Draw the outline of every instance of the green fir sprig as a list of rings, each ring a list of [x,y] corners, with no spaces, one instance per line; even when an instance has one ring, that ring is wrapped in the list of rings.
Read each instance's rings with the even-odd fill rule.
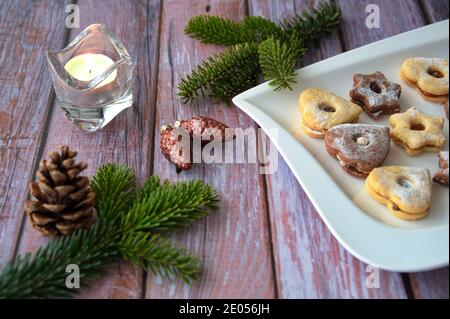
[[[312,43],[317,44],[320,38],[331,33],[339,25],[341,13],[340,8],[332,2],[325,2],[312,9],[308,10],[284,20],[278,25],[267,19],[260,17],[248,17],[239,22],[214,16],[198,16],[191,19],[185,29],[186,34],[206,44],[219,44],[233,47],[208,59],[201,64],[181,81],[178,86],[178,94],[184,103],[191,102],[197,98],[206,96],[223,101],[227,101],[235,95],[255,85],[260,73],[265,77],[276,90],[287,89],[292,89],[292,84],[296,83],[296,76],[295,69],[298,61],[304,54],[308,45]]]
[[[305,49],[301,42],[296,40],[296,34],[286,41],[282,41],[273,37],[270,37],[259,45],[259,61],[263,74],[266,79],[274,79],[268,83],[275,88],[275,91],[281,90],[287,88],[292,90],[291,85],[296,83],[296,74],[295,69],[297,62],[298,56],[304,54]]]
[[[275,34],[281,34],[284,30],[271,21],[260,17],[251,16],[247,17],[241,22],[237,23],[229,19],[213,16],[200,15],[191,19],[186,26],[185,31],[186,34],[195,39],[200,40],[202,43],[209,44],[223,45],[230,46],[250,42],[260,42]]]
[[[203,97],[208,96],[221,100],[228,100],[235,92],[247,89],[256,84],[259,69],[258,58],[258,45],[251,42],[250,43],[238,44],[228,49],[224,52],[213,56],[204,61],[200,66],[178,84],[178,94],[185,103],[193,100],[199,96]]]
[[[181,278],[187,283],[197,278],[199,271],[199,260],[183,248],[178,247],[165,237],[163,232],[187,226],[210,213],[218,205],[218,196],[214,189],[200,181],[171,184],[166,181],[162,182],[156,177],[152,177],[140,188],[136,188],[134,172],[128,167],[115,164],[109,164],[101,167],[96,173],[92,181],[91,186],[97,196],[96,205],[98,220],[89,230],[78,230],[70,235],[57,238],[38,250],[34,255],[28,254],[18,257],[6,265],[0,273],[0,298],[70,297],[80,290],[66,287],[66,265],[74,264],[80,266],[80,280],[85,281],[100,274],[105,267],[118,259],[124,259],[165,278]]]

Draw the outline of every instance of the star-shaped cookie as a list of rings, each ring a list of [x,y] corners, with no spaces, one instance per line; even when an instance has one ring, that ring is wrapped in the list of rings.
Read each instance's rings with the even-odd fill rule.
[[[435,152],[439,152],[445,141],[445,137],[443,133],[444,119],[443,117],[432,117],[424,113],[413,107],[403,113],[395,114],[390,117],[390,123],[392,127],[390,134],[394,142],[405,149],[408,154],[413,156],[418,155],[425,151]]]

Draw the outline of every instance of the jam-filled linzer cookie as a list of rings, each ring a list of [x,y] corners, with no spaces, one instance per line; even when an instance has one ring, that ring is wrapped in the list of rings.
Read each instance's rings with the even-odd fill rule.
[[[302,92],[299,101],[302,117],[302,127],[305,133],[306,134],[314,138],[323,138],[326,131],[334,126],[341,124],[356,122],[361,114],[362,110],[359,106],[336,95],[328,91],[316,88],[312,88]]]
[[[448,100],[449,86],[449,74],[448,59],[438,58],[408,58],[403,64],[401,68],[401,76],[404,81],[416,88],[425,99],[435,103],[444,103]]]
[[[449,186],[449,153],[450,152],[446,151],[444,152],[440,152],[439,155],[439,164],[440,170],[434,175],[433,180],[434,182],[445,186]]]
[[[441,117],[432,117],[425,114],[415,108],[409,108],[406,112],[392,115],[390,118],[390,123],[393,128],[390,134],[394,142],[405,149],[408,154],[412,156],[418,155],[425,151],[434,152],[439,152],[445,141],[445,137],[442,131],[445,119]]]
[[[354,84],[350,94],[352,101],[362,106],[367,114],[374,119],[376,119],[385,114],[390,114],[399,113],[401,109],[400,104],[401,87],[400,85],[387,80],[383,73],[378,71],[374,73],[365,75],[361,74],[355,74],[353,77]]]
[[[432,185],[429,171],[425,169],[412,167],[393,166],[376,168],[371,172],[366,180],[365,187],[370,196],[379,202],[387,206],[391,212],[398,218],[406,220],[415,220],[423,218],[427,215],[431,206],[432,192]]]
[[[382,165],[389,153],[390,149],[390,143],[389,128],[375,125],[359,124],[342,124],[329,129],[325,134],[325,142],[328,153],[339,161],[344,171],[355,177],[365,178],[373,169]]]

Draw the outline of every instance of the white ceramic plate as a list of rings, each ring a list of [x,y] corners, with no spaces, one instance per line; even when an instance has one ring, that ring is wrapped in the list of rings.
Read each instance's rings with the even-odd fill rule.
[[[383,72],[388,79],[402,85],[403,92],[401,97],[402,111],[414,106],[433,116],[445,116],[442,105],[425,102],[415,90],[407,85],[400,79],[399,72],[403,61],[409,57],[449,57],[449,24],[447,20],[362,47],[306,67],[298,71],[298,82],[293,91],[274,92],[270,86],[266,83],[241,94],[233,99],[234,103],[257,122],[267,133],[280,152],[330,230],[343,246],[355,256],[368,264],[388,270],[406,272],[421,271],[449,265],[449,189],[438,185],[433,185],[433,206],[427,218],[417,221],[403,221],[391,215],[386,207],[376,202],[365,192],[363,180],[352,177],[344,172],[337,161],[326,152],[323,140],[319,140],[308,137],[300,129],[300,113],[298,105],[299,94],[306,88],[317,87],[329,90],[349,100],[348,93],[353,84],[352,77],[355,73]],[[438,168],[436,153],[423,154],[417,157],[410,157],[400,148],[394,145],[385,165],[401,165],[428,168],[433,176]],[[389,126],[387,115],[375,123],[364,113],[360,119],[361,123],[371,123]],[[445,132],[447,139],[444,149],[448,151],[448,121],[446,121]],[[276,137],[273,128],[279,129]]]

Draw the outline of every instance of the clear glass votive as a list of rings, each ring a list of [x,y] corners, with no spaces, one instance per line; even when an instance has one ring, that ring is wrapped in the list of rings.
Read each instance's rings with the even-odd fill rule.
[[[84,30],[65,48],[59,51],[47,50],[47,58],[52,76],[57,102],[73,124],[83,131],[94,132],[105,126],[119,113],[133,104],[133,73],[134,65],[126,49],[121,42],[108,28],[100,24],[92,24]]]

